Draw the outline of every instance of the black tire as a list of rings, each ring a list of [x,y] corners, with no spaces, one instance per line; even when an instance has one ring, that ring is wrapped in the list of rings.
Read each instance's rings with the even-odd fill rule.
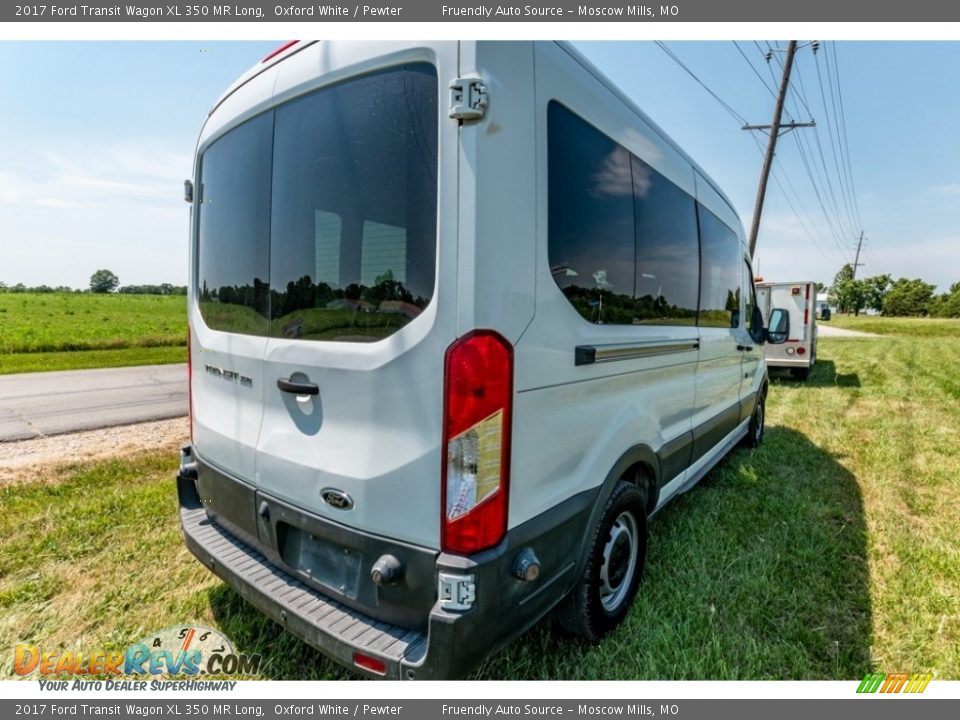
[[[798,381],[806,381],[809,377],[811,369],[808,366],[803,368],[792,368],[791,373],[794,379]]]
[[[742,441],[745,446],[752,448],[758,447],[762,442],[765,431],[765,405],[766,393],[763,389],[760,394],[749,424],[747,434]]]
[[[620,480],[615,487],[602,513],[589,550],[583,575],[574,588],[557,609],[556,620],[568,631],[594,643],[618,626],[624,619],[636,594],[645,562],[647,539],[646,497],[636,485]]]

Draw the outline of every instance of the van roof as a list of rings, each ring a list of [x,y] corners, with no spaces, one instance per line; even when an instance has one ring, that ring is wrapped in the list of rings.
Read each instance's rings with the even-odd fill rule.
[[[696,161],[692,158],[628,96],[597,67],[568,41],[554,41],[558,46],[600,82],[655,132],[707,182],[720,196],[733,212],[737,214],[736,208],[725,193]],[[225,100],[239,88],[257,76],[297,53],[321,41],[301,41],[293,40],[283,44],[248,70],[232,84],[218,99],[211,108],[207,116],[212,115]]]

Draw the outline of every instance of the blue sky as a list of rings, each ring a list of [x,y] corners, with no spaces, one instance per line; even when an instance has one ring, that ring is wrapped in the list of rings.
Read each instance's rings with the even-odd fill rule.
[[[115,270],[123,284],[186,283],[187,208],[181,199],[182,180],[190,174],[192,150],[204,115],[222,90],[279,42],[0,42],[0,121],[0,281],[85,287],[92,272],[101,266]],[[796,120],[816,119],[818,130],[802,129],[804,151],[821,196],[819,201],[792,133],[780,139],[776,175],[793,205],[792,209],[775,181],[770,184],[757,253],[760,273],[768,279],[813,279],[829,282],[842,262],[852,262],[857,231],[865,230],[862,276],[883,272],[926,279],[943,289],[960,278],[960,97],[953,75],[960,64],[960,42],[888,42],[856,41],[821,48],[815,59],[809,46],[798,51],[794,89],[786,108]],[[660,48],[653,43],[584,42],[576,45],[703,166],[731,198],[748,228],[762,156],[750,134]],[[712,90],[751,123],[769,123],[774,99],[732,42],[669,42],[668,47]],[[832,69],[835,50],[856,201],[844,170],[841,190],[828,125],[838,117],[829,95],[827,52]],[[769,87],[775,81],[753,40],[739,45]],[[816,72],[818,63],[826,91],[826,113]],[[846,209],[856,204],[860,222]]]

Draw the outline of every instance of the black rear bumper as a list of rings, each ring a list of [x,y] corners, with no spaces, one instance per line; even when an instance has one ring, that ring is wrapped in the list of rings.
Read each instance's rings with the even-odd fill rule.
[[[585,493],[572,498],[548,513],[512,530],[497,548],[469,557],[452,556],[423,549],[433,557],[429,580],[432,584],[431,607],[421,611],[417,622],[394,622],[392,618],[405,616],[373,605],[369,612],[357,606],[357,597],[335,597],[307,581],[299,571],[286,566],[280,553],[211,510],[211,501],[202,501],[197,489],[197,463],[191,449],[185,449],[181,472],[177,477],[181,522],[187,547],[200,561],[258,609],[325,655],[365,676],[398,679],[456,679],[543,617],[572,585],[577,553],[595,493]],[[477,600],[471,610],[460,612],[442,609],[436,590],[440,572],[474,576]],[[541,577],[530,583],[514,575],[514,565],[519,554],[533,552],[542,565]],[[386,671],[378,674],[356,664],[355,652],[383,661]],[[337,526],[338,537],[349,546],[366,541],[364,534]],[[319,533],[318,518],[304,513],[304,526]],[[423,563],[418,561],[417,573],[424,574]]]

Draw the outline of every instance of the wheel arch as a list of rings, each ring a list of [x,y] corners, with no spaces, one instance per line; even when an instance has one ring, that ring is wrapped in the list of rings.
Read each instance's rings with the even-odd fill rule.
[[[648,518],[656,506],[659,498],[659,460],[653,449],[646,445],[638,444],[624,452],[608,473],[603,482],[592,507],[586,531],[579,547],[576,569],[572,577],[579,578],[583,573],[594,531],[598,524],[604,509],[618,481],[625,480],[641,487],[646,497],[646,510]]]

